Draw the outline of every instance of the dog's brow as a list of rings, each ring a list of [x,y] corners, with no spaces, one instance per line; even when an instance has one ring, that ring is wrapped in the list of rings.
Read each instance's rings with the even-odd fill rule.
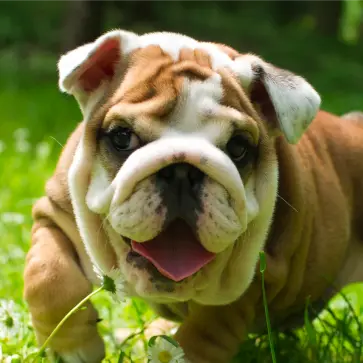
[[[113,126],[127,126],[131,128],[136,133],[141,136],[144,141],[152,141],[160,137],[165,130],[166,125],[156,117],[153,117],[144,115],[140,115],[133,117],[128,118],[123,116],[120,112],[118,108],[112,110],[107,114],[103,123],[103,128],[107,129]]]
[[[259,138],[259,129],[257,124],[254,119],[247,115],[248,114],[243,114],[244,117],[241,119],[234,119],[232,120],[237,127],[243,130],[248,132],[251,136],[255,144],[258,144]]]
[[[117,124],[126,123],[130,125],[131,126],[133,126],[134,120],[134,118],[125,116],[122,115],[117,109],[111,108],[111,109],[106,115],[103,122],[103,127],[106,128],[110,127],[113,124]]]
[[[223,121],[231,123],[237,128],[248,132],[251,136],[253,142],[257,144],[259,139],[259,129],[257,124],[254,119],[245,113],[239,111],[231,107],[221,105],[216,107],[205,109],[202,115],[204,121],[208,122],[208,121],[217,119]]]
[[[208,106],[204,107],[201,112],[201,117],[202,115],[203,119],[208,120],[212,118],[217,118],[221,120],[243,120],[245,119],[247,115],[231,107],[226,106],[218,104],[211,104],[208,108]]]

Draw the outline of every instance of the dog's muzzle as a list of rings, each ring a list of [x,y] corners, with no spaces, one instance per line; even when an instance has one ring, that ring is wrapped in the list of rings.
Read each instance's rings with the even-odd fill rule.
[[[181,220],[187,223],[202,246],[209,252],[218,253],[230,246],[247,229],[247,216],[245,190],[239,172],[229,157],[206,139],[196,136],[182,137],[166,137],[150,143],[132,153],[120,169],[113,181],[105,191],[87,199],[89,208],[99,214],[108,215],[112,226],[117,233],[141,244],[159,238],[172,223],[175,231],[185,230],[173,224],[175,220]]]
[[[164,223],[165,227],[172,221],[178,218],[185,220],[194,230],[197,218],[197,213],[202,212],[201,197],[201,191],[206,175],[199,169],[191,164],[183,163],[176,163],[161,169],[155,174],[155,181],[156,187],[162,199],[162,204],[166,207],[167,211],[166,217]]]
[[[90,206],[95,212],[102,213],[107,211],[111,204],[121,204],[129,197],[137,183],[171,164],[175,164],[182,158],[183,162],[195,166],[208,176],[224,186],[231,198],[231,202],[239,217],[241,224],[245,226],[247,218],[245,207],[245,194],[243,184],[239,173],[233,162],[227,155],[204,138],[193,136],[187,137],[174,137],[162,138],[150,143],[135,151],[129,156],[108,188],[100,195],[92,200]]]

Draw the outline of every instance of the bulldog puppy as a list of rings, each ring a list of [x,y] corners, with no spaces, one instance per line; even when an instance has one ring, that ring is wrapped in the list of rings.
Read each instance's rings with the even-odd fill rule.
[[[303,313],[307,296],[317,304],[333,294],[332,284],[338,288],[347,283],[362,279],[363,237],[362,179],[363,171],[363,118],[355,113],[344,119],[319,110],[321,97],[303,78],[271,65],[253,54],[240,54],[227,46],[201,42],[180,34],[154,33],[140,36],[127,31],[115,30],[62,56],[59,63],[59,85],[61,90],[75,96],[84,117],[65,146],[54,174],[46,185],[46,195],[35,204],[33,211],[32,245],[27,257],[25,272],[25,295],[39,343],[43,342],[64,315],[100,282],[94,267],[106,274],[115,268],[121,272],[129,295],[144,298],[164,317],[183,322],[175,336],[184,349],[187,360],[193,363],[228,363],[235,354],[247,333],[265,329],[260,278],[257,272],[259,251],[264,250],[267,257],[266,286],[273,326],[287,326]],[[51,348],[67,362],[100,362],[104,356],[104,344],[97,331],[97,312],[89,303],[87,309],[76,312],[50,343]]]

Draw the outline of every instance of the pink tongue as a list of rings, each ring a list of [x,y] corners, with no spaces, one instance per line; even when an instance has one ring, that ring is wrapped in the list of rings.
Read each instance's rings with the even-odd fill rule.
[[[147,259],[165,276],[175,281],[179,281],[193,274],[199,270],[205,265],[215,258],[215,254],[206,250],[195,237],[190,228],[183,220],[176,220],[170,224],[168,228],[152,240],[146,242],[140,243],[132,240],[132,249]]]

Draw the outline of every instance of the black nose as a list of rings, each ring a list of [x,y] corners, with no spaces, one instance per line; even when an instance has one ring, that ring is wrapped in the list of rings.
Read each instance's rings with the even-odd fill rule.
[[[199,169],[190,164],[184,163],[176,163],[159,170],[156,174],[158,178],[162,180],[168,184],[181,183],[188,182],[189,186],[194,187],[201,184],[204,178],[205,174]]]

